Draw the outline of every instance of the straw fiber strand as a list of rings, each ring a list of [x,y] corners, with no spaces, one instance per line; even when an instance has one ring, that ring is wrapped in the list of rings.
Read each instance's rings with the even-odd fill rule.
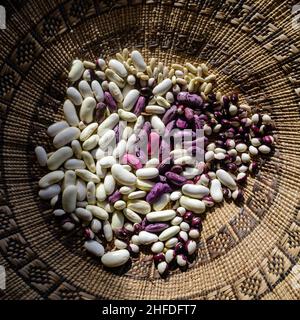
[[[0,292],[1,299],[257,299],[300,299],[300,192],[300,120],[299,116],[300,76],[299,68],[300,36],[292,22],[292,7],[297,1],[257,0],[210,1],[150,0],[89,1],[73,0],[65,1],[9,0],[7,4],[7,30],[1,30],[0,53],[0,262],[7,270],[7,290]],[[198,63],[205,61],[218,76],[218,87],[223,92],[239,91],[242,99],[255,108],[271,114],[276,124],[276,150],[270,159],[265,159],[258,177],[249,179],[245,191],[245,203],[241,208],[230,202],[216,207],[207,215],[199,244],[198,255],[195,265],[185,273],[174,272],[165,280],[159,277],[149,256],[142,254],[132,264],[131,269],[115,274],[105,271],[99,262],[87,255],[82,247],[83,239],[77,229],[70,234],[63,233],[53,218],[49,207],[38,198],[38,179],[47,172],[35,162],[34,147],[42,143],[50,152],[51,146],[45,130],[53,122],[62,118],[62,104],[67,83],[66,74],[72,60],[77,57],[94,61],[98,57],[110,57],[124,47],[140,49],[148,62],[152,56],[168,64],[185,62]]]

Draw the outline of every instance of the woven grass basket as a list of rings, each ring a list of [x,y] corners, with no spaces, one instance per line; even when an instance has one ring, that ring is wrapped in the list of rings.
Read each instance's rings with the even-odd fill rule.
[[[0,30],[0,238],[0,263],[6,270],[6,289],[0,292],[1,299],[300,299],[300,178],[300,120],[299,113],[300,79],[300,26],[294,12],[296,1],[262,0],[160,0],[120,0],[116,1],[94,0],[42,0],[10,0],[6,5],[6,30]],[[245,204],[239,207],[230,202],[217,207],[207,215],[199,244],[198,257],[195,266],[184,273],[174,272],[166,280],[159,277],[149,256],[142,254],[124,274],[114,274],[103,270],[100,263],[86,254],[82,248],[83,238],[77,230],[70,234],[65,234],[54,220],[49,207],[37,198],[37,181],[45,172],[36,165],[33,149],[41,143],[50,150],[51,142],[45,133],[48,125],[62,118],[62,104],[67,83],[66,73],[74,57],[94,60],[97,56],[108,57],[125,47],[140,49],[148,62],[150,57],[156,57],[167,63],[188,61],[194,63],[207,62],[210,68],[218,74],[218,86],[224,94],[235,90],[254,108],[271,114],[276,123],[276,150],[255,179],[250,179],[245,190]]]

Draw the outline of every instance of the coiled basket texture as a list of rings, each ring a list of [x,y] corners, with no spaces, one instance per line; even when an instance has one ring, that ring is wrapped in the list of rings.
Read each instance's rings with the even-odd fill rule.
[[[300,122],[299,111],[300,79],[300,27],[293,9],[298,1],[260,0],[188,0],[133,0],[129,1],[75,0],[62,1],[38,0],[27,1],[11,0],[6,5],[6,30],[0,30],[0,251],[0,264],[6,269],[6,289],[0,292],[1,299],[300,299],[300,293]],[[199,244],[197,263],[186,272],[175,271],[166,279],[160,279],[149,256],[143,254],[132,262],[131,268],[119,274],[108,272],[82,248],[83,240],[81,233],[76,230],[70,234],[64,234],[52,215],[50,207],[39,200],[37,180],[45,173],[35,161],[34,148],[40,144],[51,150],[51,142],[45,130],[52,122],[62,119],[62,107],[67,83],[66,74],[72,60],[76,57],[93,60],[97,57],[110,57],[124,47],[141,50],[148,62],[151,56],[167,63],[207,62],[211,70],[218,74],[218,87],[224,94],[235,90],[254,108],[271,114],[276,124],[275,136],[276,144],[274,153],[263,165],[258,177],[249,179],[245,191],[245,204],[241,206],[225,202],[207,215]]]

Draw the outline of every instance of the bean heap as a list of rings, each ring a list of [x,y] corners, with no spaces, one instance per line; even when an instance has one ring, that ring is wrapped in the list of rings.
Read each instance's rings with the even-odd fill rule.
[[[216,75],[209,73],[207,65],[172,64],[170,68],[152,58],[147,66],[140,52],[124,50],[107,62],[100,58],[95,62],[77,60],[73,61],[68,77],[71,85],[67,90],[67,98],[63,104],[64,119],[51,125],[46,132],[53,140],[54,151],[48,153],[39,145],[35,150],[40,166],[47,166],[50,172],[39,180],[40,199],[49,200],[55,216],[64,230],[69,231],[81,226],[85,240],[84,247],[91,254],[100,258],[104,267],[115,268],[124,265],[143,248],[149,247],[153,254],[153,259],[160,275],[166,275],[169,270],[177,267],[184,269],[192,266],[196,255],[197,243],[202,227],[201,214],[226,198],[238,202],[243,201],[243,186],[246,182],[248,174],[255,174],[259,169],[261,158],[271,153],[274,140],[272,135],[273,123],[269,114],[253,113],[249,105],[239,102],[238,94],[223,95],[215,89]],[[182,146],[179,142],[186,137],[190,139]],[[202,160],[197,159],[196,154],[203,154]],[[203,132],[203,136],[196,136],[197,131]],[[167,139],[174,134],[178,139]]]

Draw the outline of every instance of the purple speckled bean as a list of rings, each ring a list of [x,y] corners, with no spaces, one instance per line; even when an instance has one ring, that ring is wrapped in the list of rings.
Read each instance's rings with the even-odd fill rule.
[[[131,154],[125,154],[122,158],[121,164],[127,164],[134,168],[136,170],[141,169],[143,167],[141,161],[135,156]]]
[[[170,171],[175,173],[178,174],[182,173],[183,171],[183,169],[181,165],[174,165],[170,170]]]
[[[184,115],[187,120],[191,121],[193,119],[194,115],[194,111],[190,108],[186,107],[184,110]]]
[[[113,131],[114,129],[115,135],[115,139],[117,145],[120,140],[120,125],[118,124],[114,127]]]
[[[141,225],[143,231],[148,223],[148,221],[146,217],[142,220]]]
[[[159,165],[158,168],[160,174],[163,175],[168,171],[169,171],[173,164],[173,159],[170,157],[165,158]]]
[[[195,94],[191,94],[187,92],[179,92],[177,96],[177,100],[178,102],[189,106],[190,107],[195,108],[199,108],[202,106],[203,102],[203,100],[199,95]]]
[[[112,96],[109,92],[105,92],[104,94],[105,98],[105,103],[106,101],[107,106],[111,112],[113,112],[117,111],[117,104],[113,97]]]
[[[97,120],[99,123],[103,121],[105,118],[105,114],[104,116],[106,109],[106,104],[102,102],[99,102],[96,106],[96,111],[95,115]]]
[[[177,111],[177,107],[178,106],[174,105],[166,111],[162,119],[162,121],[165,125],[171,121],[175,119]]]
[[[165,223],[152,223],[154,224],[150,224],[145,227],[145,231],[152,233],[159,233],[166,229],[169,225]]]
[[[137,101],[134,107],[133,112],[135,114],[138,116],[139,115],[144,111],[146,104],[146,98],[144,96],[140,96]]]
[[[178,120],[177,118],[176,124],[177,128],[182,129],[186,129],[188,126],[188,124],[186,120],[179,118]]]
[[[117,189],[113,194],[108,197],[108,202],[111,204],[113,204],[122,198],[122,195]]]
[[[203,120],[201,120],[200,116],[196,115],[194,115],[194,121],[195,129],[203,129]]]
[[[167,176],[168,181],[172,183],[174,185],[180,187],[185,184],[185,183],[187,180],[186,178],[177,174],[173,172],[169,172],[171,171],[165,173],[166,178]]]
[[[146,199],[147,202],[151,204],[155,202],[162,194],[171,192],[172,190],[172,188],[166,183],[157,182],[152,188],[151,191],[147,194]]]
[[[165,127],[165,129],[164,136],[167,137],[175,127],[176,123],[176,120],[173,120],[169,122]]]

